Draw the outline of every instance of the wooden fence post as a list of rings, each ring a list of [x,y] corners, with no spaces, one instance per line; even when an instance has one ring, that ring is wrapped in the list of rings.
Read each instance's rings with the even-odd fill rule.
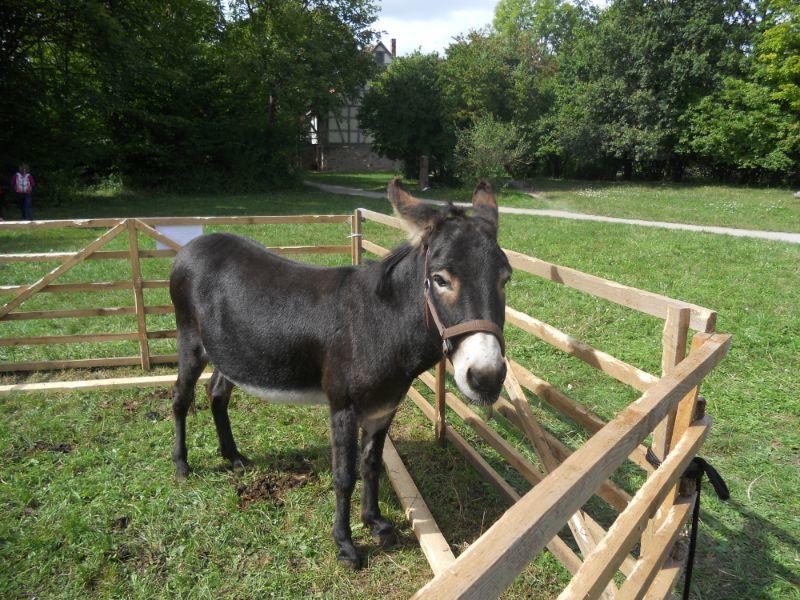
[[[143,370],[150,370],[150,360],[145,311],[142,284],[141,268],[139,256],[138,236],[135,219],[127,219],[126,223],[128,231],[129,243],[129,254],[131,265],[133,285],[135,308],[137,320],[137,328],[140,351],[141,366]]]
[[[662,338],[663,349],[662,354],[662,376],[670,373],[685,357],[691,311],[687,308],[681,308],[669,307]],[[680,427],[676,427],[676,418],[683,405],[687,403],[689,396],[696,395],[696,389],[691,391],[683,401],[670,412],[654,430],[651,445],[653,453],[659,461],[663,462],[666,458],[675,442],[683,435],[692,419],[685,420]],[[642,537],[641,551],[643,555],[657,551],[653,546],[653,537],[674,503],[675,493],[670,493],[665,499],[651,519]],[[693,340],[693,347],[703,339],[696,336]],[[691,401],[693,411],[694,400]]]
[[[445,387],[446,381],[446,363],[447,359],[444,357],[436,364],[436,381],[435,398],[436,410],[435,431],[438,442],[444,447],[446,438],[446,416],[445,412],[446,406],[446,391]]]
[[[362,246],[361,224],[362,218],[360,209],[355,209],[351,222],[351,236],[352,258],[352,264],[357,265],[361,264]]]

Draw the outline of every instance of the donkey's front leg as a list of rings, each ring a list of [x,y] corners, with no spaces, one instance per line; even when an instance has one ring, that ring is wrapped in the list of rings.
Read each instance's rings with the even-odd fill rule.
[[[385,548],[392,546],[397,540],[393,525],[381,515],[378,502],[379,479],[381,470],[383,449],[393,415],[393,413],[388,416],[384,423],[377,424],[373,422],[366,423],[362,430],[362,449],[361,466],[362,482],[361,505],[361,518],[363,523],[370,528],[373,540]]]
[[[331,414],[331,425],[333,476],[333,480],[336,497],[336,512],[333,533],[333,537],[339,549],[337,558],[340,563],[355,570],[360,568],[361,563],[352,540],[350,521],[350,503],[356,480],[356,460],[358,449],[357,430],[357,423],[352,407],[337,410]]]

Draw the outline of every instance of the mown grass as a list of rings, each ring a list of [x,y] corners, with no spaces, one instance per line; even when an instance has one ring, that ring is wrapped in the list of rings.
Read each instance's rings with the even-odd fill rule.
[[[664,182],[605,182],[536,178],[525,182],[533,194],[524,193],[513,189],[503,189],[501,193],[503,205],[525,208],[562,210],[596,215],[764,230],[800,232],[800,200],[793,197],[794,190],[783,188],[759,188],[713,184],[676,184]],[[311,173],[308,178],[312,180],[376,191],[385,189],[387,180],[395,174],[387,173]],[[470,201],[471,188],[434,187],[424,193],[424,197],[457,201]],[[412,182],[411,187],[418,191],[418,186]]]
[[[0,400],[0,561],[0,597],[43,597],[407,597],[431,576],[386,481],[382,487],[381,506],[401,529],[400,547],[384,553],[373,545],[364,529],[355,528],[356,543],[366,555],[367,568],[354,575],[338,568],[330,532],[334,512],[325,410],[270,405],[236,391],[231,414],[239,446],[257,462],[245,475],[225,470],[204,396],[199,391],[197,416],[189,419],[189,450],[195,473],[183,486],[174,483],[170,452],[172,425],[165,390],[123,390],[99,393],[12,396]],[[694,588],[697,598],[784,598],[796,596],[798,583],[800,406],[797,373],[800,366],[800,249],[792,245],[604,224],[503,216],[500,239],[504,246],[625,283],[717,309],[719,330],[735,334],[731,353],[703,388],[716,426],[702,454],[720,469],[731,487],[732,501],[726,504],[704,495],[701,534]],[[452,448],[441,449],[432,442],[430,427],[408,401],[393,426],[393,437],[449,541],[458,554],[502,513],[503,503]],[[658,373],[661,321],[517,272],[509,287],[509,303],[649,371]],[[343,213],[359,205],[388,212],[386,202],[306,191],[229,197],[140,197],[93,200],[38,215],[44,217],[179,214],[272,214]],[[508,327],[509,353],[608,419],[636,397],[636,393],[542,343]],[[0,337],[92,331],[133,331],[133,319],[64,319],[50,322],[8,322],[0,324]],[[346,225],[282,226],[241,228],[243,232],[267,244],[346,243]],[[519,578],[506,597],[555,597],[569,576],[546,552]],[[76,249],[98,233],[75,229],[69,236],[54,237],[52,232],[18,235],[0,234],[0,253]],[[136,353],[135,342],[123,348],[112,345],[0,347],[0,360],[96,356],[101,352]],[[129,292],[94,295],[41,294],[22,307],[132,305]],[[243,507],[237,490],[265,479],[279,483],[293,476],[302,483]],[[530,399],[548,427],[573,448],[586,438],[584,431]],[[91,261],[69,275],[75,280],[125,278],[127,266],[116,261]],[[28,282],[48,267],[25,264],[0,268],[0,285]],[[528,487],[453,416],[452,421],[522,493]],[[387,246],[399,241],[401,234],[368,222],[366,237]],[[31,379],[93,377],[138,371],[120,369],[58,374],[33,374]],[[632,491],[642,480],[639,471],[628,466],[615,475],[616,482]],[[168,261],[149,260],[145,277],[166,277]],[[349,256],[309,256],[307,260],[323,264],[347,263]],[[492,423],[522,449],[520,438],[500,418]],[[606,525],[612,514],[596,499],[589,508]],[[147,303],[167,302],[164,290],[152,290]],[[159,317],[150,328],[172,328],[171,317]],[[164,340],[158,352],[168,352],[171,341]],[[3,383],[29,378],[5,375]]]

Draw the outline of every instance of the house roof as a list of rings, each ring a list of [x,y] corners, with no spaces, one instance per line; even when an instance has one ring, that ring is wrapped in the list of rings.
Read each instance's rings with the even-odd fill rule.
[[[382,51],[389,55],[393,57],[393,56],[391,52],[383,43],[379,41],[372,49],[371,52],[374,53],[378,51]]]

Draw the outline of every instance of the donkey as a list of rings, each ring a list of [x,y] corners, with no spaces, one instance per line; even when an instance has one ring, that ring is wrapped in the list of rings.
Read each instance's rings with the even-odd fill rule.
[[[248,463],[234,441],[227,409],[233,386],[273,402],[329,404],[336,511],[333,532],[340,563],[357,570],[361,563],[351,538],[350,501],[357,475],[358,434],[361,430],[361,518],[375,541],[386,548],[395,542],[394,528],[378,509],[378,487],[384,441],[397,408],[415,378],[447,354],[454,364],[456,385],[475,404],[491,404],[497,399],[506,374],[502,329],[504,322],[504,287],[511,274],[511,266],[497,243],[498,209],[489,183],[481,182],[474,191],[472,218],[451,205],[442,212],[415,199],[394,179],[387,188],[390,202],[411,233],[410,240],[396,248],[382,260],[362,266],[318,267],[295,263],[272,253],[252,240],[221,232],[197,237],[178,251],[171,274],[170,291],[176,315],[179,370],[173,393],[175,432],[174,462],[179,480],[189,475],[184,425],[197,380],[210,360],[215,369],[206,387],[222,454],[236,469]]]

